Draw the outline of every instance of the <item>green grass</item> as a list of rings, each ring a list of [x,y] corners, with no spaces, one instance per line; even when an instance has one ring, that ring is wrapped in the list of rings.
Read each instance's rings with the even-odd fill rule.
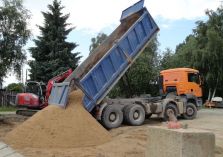
[[[16,111],[16,108],[11,106],[7,107],[0,107],[0,112],[11,112]]]

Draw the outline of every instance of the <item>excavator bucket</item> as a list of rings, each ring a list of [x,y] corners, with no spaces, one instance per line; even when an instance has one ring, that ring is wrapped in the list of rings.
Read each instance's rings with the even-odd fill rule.
[[[48,102],[51,105],[55,105],[65,108],[68,100],[68,97],[70,89],[70,82],[63,82],[61,83],[54,83],[54,84],[52,88],[50,96]]]

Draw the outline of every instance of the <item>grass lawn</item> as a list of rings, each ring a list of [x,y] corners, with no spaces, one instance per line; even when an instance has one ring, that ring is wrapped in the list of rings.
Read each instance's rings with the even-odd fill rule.
[[[16,111],[16,108],[11,106],[7,106],[9,107],[0,107],[0,112],[9,112]]]

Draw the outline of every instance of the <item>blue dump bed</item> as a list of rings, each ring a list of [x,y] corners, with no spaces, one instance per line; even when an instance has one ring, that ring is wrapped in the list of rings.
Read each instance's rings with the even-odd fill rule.
[[[144,49],[152,38],[157,33],[159,29],[151,16],[145,7],[143,7],[145,1],[141,0],[132,6],[123,11],[121,18],[121,23],[101,45],[92,52],[84,62],[77,67],[74,71],[65,81],[63,85],[70,81],[73,79],[78,81],[79,86],[85,94],[83,101],[85,107],[89,112],[92,111],[95,106],[100,103],[109,92],[119,80]],[[68,93],[65,86],[59,91],[59,92],[66,96],[62,98],[56,96],[56,92],[52,89],[51,95],[52,99],[59,99],[59,101],[66,101]],[[57,89],[57,86],[53,87]],[[67,83],[67,87],[69,84]]]

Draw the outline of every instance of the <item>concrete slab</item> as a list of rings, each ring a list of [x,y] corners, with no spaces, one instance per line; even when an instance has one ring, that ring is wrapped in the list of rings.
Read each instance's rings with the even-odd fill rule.
[[[24,157],[22,155],[16,152],[16,151],[6,144],[0,141],[0,157]]]
[[[24,157],[20,154],[18,153],[14,153],[12,154],[6,157]]]
[[[1,142],[0,143],[0,150],[6,148],[4,147],[8,147],[7,146],[5,143]]]
[[[160,126],[162,127],[150,126],[152,127],[148,127],[148,142],[146,146],[146,157],[214,157],[215,139],[215,137],[213,133],[207,131],[188,128],[190,129],[169,129],[165,127]]]
[[[12,148],[8,147],[4,147],[6,148],[0,150],[0,157],[5,157],[15,153],[15,152]]]

